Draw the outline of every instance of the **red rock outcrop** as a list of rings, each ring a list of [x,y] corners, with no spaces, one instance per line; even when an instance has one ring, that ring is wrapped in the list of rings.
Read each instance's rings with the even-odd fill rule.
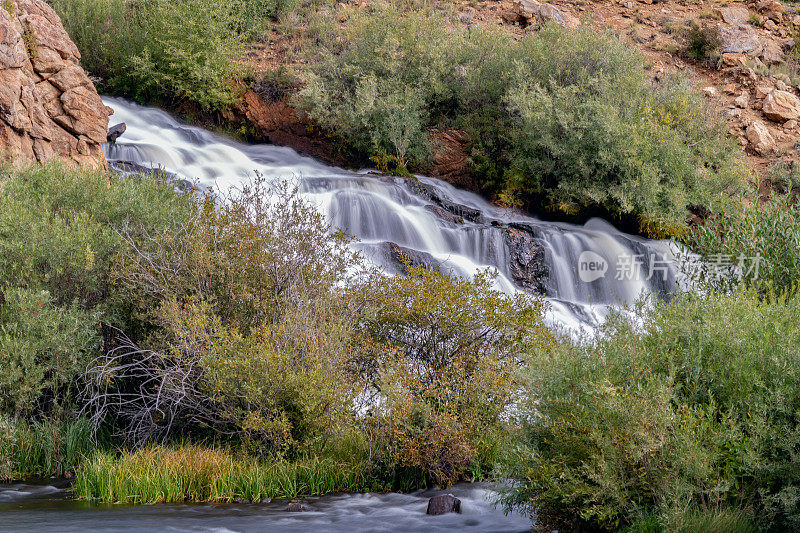
[[[106,140],[108,117],[113,111],[104,105],[92,83],[79,64],[80,53],[64,29],[58,15],[43,0],[12,0],[0,3],[0,157],[24,158],[29,160],[44,161],[57,157],[87,167],[106,166],[101,146]]]

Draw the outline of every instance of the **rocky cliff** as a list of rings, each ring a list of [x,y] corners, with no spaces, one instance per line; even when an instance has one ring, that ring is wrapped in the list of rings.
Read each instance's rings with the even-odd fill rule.
[[[106,141],[108,118],[113,111],[104,105],[90,80],[79,64],[80,53],[65,31],[58,15],[42,0],[0,0],[0,158],[24,158],[41,162],[58,157],[82,166],[96,167],[105,165],[101,144]]]

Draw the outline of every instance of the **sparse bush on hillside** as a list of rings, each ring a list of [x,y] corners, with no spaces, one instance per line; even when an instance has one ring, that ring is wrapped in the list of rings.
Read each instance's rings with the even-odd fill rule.
[[[800,299],[745,290],[727,294],[686,295],[630,320],[619,317],[608,322],[598,340],[580,346],[567,339],[556,349],[533,358],[524,372],[528,384],[520,407],[525,443],[509,461],[510,471],[522,484],[509,495],[508,503],[528,507],[545,526],[610,530],[655,517],[651,531],[691,531],[686,527],[699,513],[707,517],[724,510],[728,524],[754,522],[771,531],[795,530],[799,524],[798,474],[794,459],[800,440],[797,430],[800,395],[796,378],[800,369],[800,333],[795,325]]]
[[[705,24],[701,25],[692,21],[682,29],[681,36],[683,43],[683,54],[688,57],[701,61],[715,62],[719,60],[722,48],[722,43],[717,26],[713,24]]]
[[[61,17],[66,29],[82,53],[82,64],[91,75],[99,78],[99,90],[144,101],[162,100],[172,103],[189,99],[209,111],[230,105],[239,96],[236,84],[243,76],[243,70],[237,63],[245,40],[257,35],[268,17],[273,16],[282,5],[282,0],[55,0],[54,7]]]
[[[456,128],[466,131],[471,147],[471,171],[485,191],[504,201],[571,213],[599,205],[616,215],[633,215],[641,219],[643,230],[659,235],[682,232],[689,206],[718,207],[729,192],[737,190],[743,175],[735,149],[727,140],[721,121],[683,80],[670,78],[654,84],[645,73],[642,57],[615,37],[586,28],[570,31],[551,26],[518,40],[505,32],[452,25],[443,15],[430,11],[405,12],[392,8],[378,8],[375,12],[345,13],[344,31],[316,34],[307,44],[307,53],[319,61],[312,65],[296,102],[317,122],[334,133],[348,150],[382,161],[395,156],[400,167],[424,170],[437,146],[430,140],[433,129]]]

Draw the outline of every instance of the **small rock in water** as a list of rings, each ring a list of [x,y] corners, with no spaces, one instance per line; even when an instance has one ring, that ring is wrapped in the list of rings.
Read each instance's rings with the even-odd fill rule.
[[[301,502],[292,500],[287,506],[286,511],[291,512],[302,512],[306,511],[306,509]]]
[[[123,122],[112,126],[108,129],[107,138],[107,142],[113,143],[125,132],[127,127],[125,123]]]
[[[436,516],[453,512],[456,513],[461,513],[461,501],[457,498],[450,494],[438,495],[433,497],[429,500],[426,514]]]

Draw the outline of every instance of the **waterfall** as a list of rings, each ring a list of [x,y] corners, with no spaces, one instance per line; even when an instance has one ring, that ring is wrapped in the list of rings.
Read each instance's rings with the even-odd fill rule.
[[[469,277],[479,270],[490,268],[497,271],[496,288],[505,292],[525,290],[543,293],[549,304],[548,321],[570,329],[592,328],[602,321],[611,308],[631,303],[643,294],[666,295],[677,285],[677,251],[673,243],[645,239],[623,233],[599,218],[580,225],[544,221],[491,205],[480,197],[433,178],[418,175],[417,180],[377,175],[368,171],[354,172],[328,166],[281,146],[243,144],[185,124],[162,111],[140,106],[115,98],[104,98],[104,103],[115,110],[111,123],[125,122],[128,130],[116,143],[105,147],[108,162],[128,162],[148,167],[158,168],[199,184],[225,190],[252,178],[255,171],[268,178],[296,180],[304,198],[318,208],[332,225],[354,235],[367,258],[390,272],[398,272],[397,256],[398,250],[415,262],[423,262],[444,271]]]

